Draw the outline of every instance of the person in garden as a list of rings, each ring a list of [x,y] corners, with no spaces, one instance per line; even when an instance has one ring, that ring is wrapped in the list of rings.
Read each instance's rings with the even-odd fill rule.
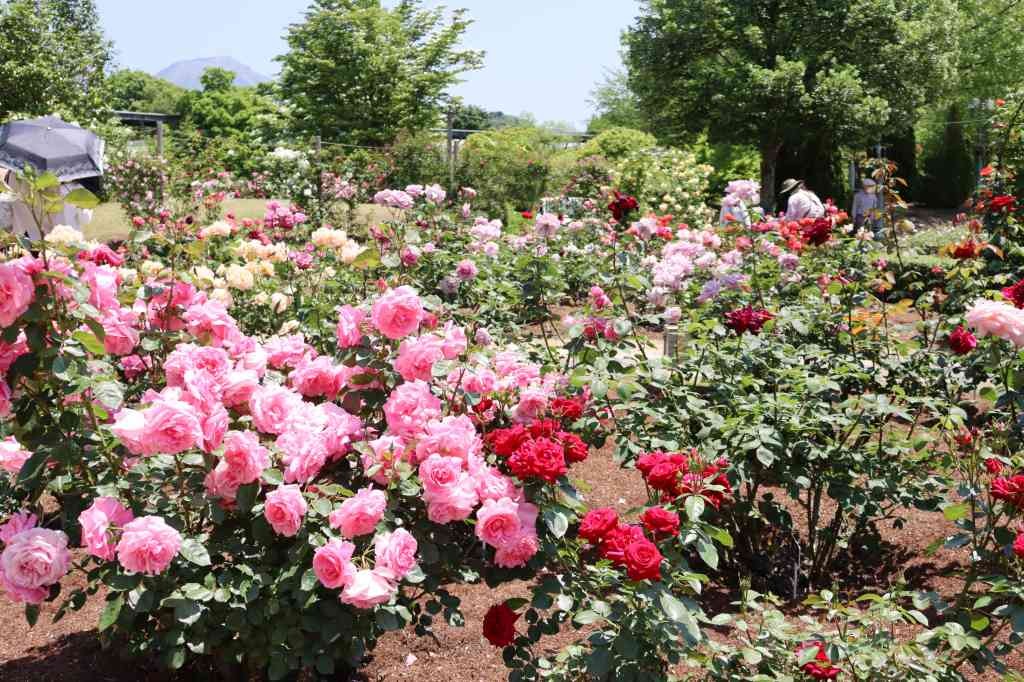
[[[876,182],[869,178],[862,179],[861,188],[855,193],[853,202],[852,213],[855,227],[859,228],[866,224],[870,225],[876,231],[882,223],[880,218],[882,209],[881,199]]]
[[[814,192],[808,189],[802,180],[788,179],[783,182],[781,194],[789,195],[785,219],[792,221],[798,221],[806,218],[817,219],[825,216],[825,209],[821,200]]]
[[[33,207],[26,204],[24,200],[16,199],[10,203],[10,225],[6,227],[16,235],[23,236],[31,240],[41,240],[58,225],[67,225],[79,231],[92,220],[93,211],[89,209],[82,209],[65,202],[58,213],[47,213],[41,205]],[[6,186],[14,190],[14,194],[7,195],[12,198],[26,196],[28,192],[24,182],[17,177],[15,171],[9,171],[4,179]],[[55,190],[62,200],[76,190],[84,188],[82,184],[76,181],[61,183]]]

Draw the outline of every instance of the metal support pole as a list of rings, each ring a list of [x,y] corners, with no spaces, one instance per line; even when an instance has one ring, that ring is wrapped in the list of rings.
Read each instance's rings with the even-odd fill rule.
[[[163,158],[164,154],[164,125],[162,121],[156,121],[156,150],[158,158]]]

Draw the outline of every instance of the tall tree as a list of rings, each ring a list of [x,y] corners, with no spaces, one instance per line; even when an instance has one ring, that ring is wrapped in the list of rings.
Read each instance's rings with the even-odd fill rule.
[[[446,93],[462,73],[481,66],[483,52],[459,49],[460,38],[471,23],[463,10],[457,10],[446,20],[444,8],[423,9],[419,0],[401,0],[390,10],[378,0],[315,0],[305,15],[305,21],[290,26],[286,37],[291,51],[277,59],[282,63],[281,87],[293,109],[298,130],[356,144],[380,144],[392,141],[400,131],[417,131],[438,124]]]
[[[785,148],[803,150],[806,157],[833,154],[840,145],[862,144],[887,131],[913,123],[918,107],[940,95],[954,73],[956,37],[951,29],[959,12],[955,0],[642,0],[640,16],[624,35],[629,82],[656,134],[672,142],[707,128],[712,141],[757,145],[762,157],[761,178],[766,202],[773,208],[776,164]]]
[[[112,108],[120,110],[173,114],[177,112],[181,101],[186,93],[185,89],[165,80],[141,71],[129,70],[121,70],[111,74],[106,81],[109,94],[109,102]]]
[[[612,127],[622,127],[640,130],[647,130],[647,121],[642,112],[638,98],[629,87],[627,72],[622,69],[606,70],[603,80],[592,90],[588,103],[593,107],[595,114],[588,124],[588,132],[599,133]]]
[[[84,122],[104,117],[107,108],[104,85],[107,69],[112,62],[112,45],[103,35],[94,0],[0,0],[0,118],[5,118],[15,112],[33,115],[58,113]]]

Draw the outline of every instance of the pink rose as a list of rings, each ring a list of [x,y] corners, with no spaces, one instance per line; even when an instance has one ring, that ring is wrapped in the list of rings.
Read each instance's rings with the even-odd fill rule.
[[[236,407],[247,404],[253,395],[259,387],[259,376],[255,370],[231,370],[224,379],[222,396],[223,404],[227,407]]]
[[[195,408],[185,402],[172,398],[161,397],[144,411],[145,421],[145,429],[143,435],[145,446],[144,454],[177,454],[202,445],[204,438],[200,417]]]
[[[228,501],[234,501],[239,487],[258,481],[264,470],[270,466],[270,455],[268,450],[261,445],[257,435],[252,432],[231,431],[227,433],[224,439],[225,448],[221,459],[213,470],[209,472],[204,482],[209,495],[222,498]]]
[[[180,549],[182,540],[180,534],[160,517],[152,516],[145,516],[134,519],[125,525],[116,549],[119,562],[126,570],[151,576],[159,574],[166,570]]]
[[[27,338],[23,330],[13,343],[9,344],[0,339],[0,374],[5,374],[13,364],[20,356],[30,352],[27,343]]]
[[[110,309],[104,315],[101,321],[105,333],[104,342],[105,351],[109,354],[120,356],[130,355],[138,344],[140,340],[139,332],[135,327],[138,318],[134,312],[129,309]]]
[[[264,512],[266,518],[276,533],[288,537],[293,536],[297,534],[307,510],[307,504],[298,485],[282,485],[267,495]]]
[[[206,347],[193,344],[179,344],[168,356],[164,363],[163,368],[168,386],[181,387],[185,385],[187,373],[191,370],[198,370],[204,375],[211,377],[216,384],[222,383],[227,375],[231,368],[230,358],[225,350],[221,348]]]
[[[502,547],[515,539],[521,533],[521,525],[518,513],[519,505],[508,497],[498,500],[485,500],[483,504],[477,511],[477,521],[475,532],[478,538],[493,547]]]
[[[355,545],[350,542],[333,539],[325,545],[316,549],[312,563],[314,572],[321,583],[329,589],[334,589],[346,587],[354,580],[356,573],[356,568],[351,562],[351,558],[355,550]]]
[[[424,496],[429,502],[430,498],[445,495],[447,491],[459,485],[468,476],[463,469],[463,461],[457,458],[432,454],[419,465],[419,475],[424,487]]]
[[[295,334],[288,336],[274,338],[264,345],[268,364],[276,369],[283,369],[287,367],[296,367],[304,360],[316,357],[316,351],[306,343],[302,334]]]
[[[389,430],[396,435],[414,439],[422,434],[425,426],[430,420],[441,418],[441,401],[431,393],[429,385],[421,380],[404,383],[395,388],[384,405],[384,411]]]
[[[9,540],[0,556],[0,583],[15,602],[39,603],[48,596],[50,586],[58,582],[68,571],[72,557],[67,549],[68,537],[63,532],[40,528],[32,528],[19,533]]]
[[[26,530],[36,527],[37,523],[37,516],[26,511],[20,511],[9,518],[4,524],[0,524],[0,543],[9,543],[14,536]]]
[[[526,389],[520,395],[520,400],[514,409],[514,415],[517,422],[528,424],[536,420],[546,410],[548,403],[548,397],[545,392],[535,389]]]
[[[376,329],[389,339],[398,340],[416,331],[421,321],[424,312],[422,304],[415,290],[408,286],[401,286],[386,293],[374,303],[371,313],[372,322]]]
[[[324,430],[324,441],[329,457],[340,457],[348,453],[351,449],[351,444],[362,437],[364,429],[362,421],[359,417],[348,413],[344,409],[333,403],[325,403],[319,406],[328,419]]]
[[[121,278],[118,270],[108,265],[98,266],[90,262],[85,262],[80,277],[81,281],[89,286],[91,292],[89,303],[101,311],[116,309],[120,307],[117,295]]]
[[[474,279],[478,273],[478,268],[472,260],[468,259],[464,259],[457,264],[455,274],[457,278],[463,281],[468,281]]]
[[[364,569],[357,571],[345,588],[340,597],[341,602],[362,609],[369,609],[375,606],[389,602],[397,589],[388,577],[378,572]]]
[[[296,428],[291,427],[275,439],[277,448],[283,452],[283,461],[286,466],[284,473],[284,480],[290,483],[297,482],[306,483],[315,478],[326,463],[328,455],[322,430],[311,432],[300,427]]]
[[[339,320],[336,329],[336,337],[338,342],[339,348],[351,348],[359,345],[363,335],[361,329],[361,325],[366,316],[365,311],[346,304],[339,309]]]
[[[12,435],[0,442],[0,468],[1,468],[13,474],[18,474],[22,466],[33,454],[23,448]]]
[[[395,466],[400,462],[409,460],[409,447],[403,438],[391,435],[385,435],[368,442],[372,452],[362,454],[362,464],[366,475],[374,481],[382,485],[388,485],[395,472]]]
[[[230,418],[226,409],[223,405],[217,403],[212,408],[203,418],[202,424],[203,438],[203,448],[205,452],[211,453],[221,446],[221,444],[228,427]]]
[[[140,411],[126,408],[119,411],[115,416],[115,423],[109,428],[130,453],[136,455],[147,454],[147,444],[145,440],[145,414]]]
[[[450,321],[444,326],[444,333],[445,337],[442,347],[443,354],[446,359],[453,360],[464,354],[468,347],[468,340],[463,328]]]
[[[393,580],[402,580],[417,564],[416,554],[418,547],[416,539],[405,529],[399,528],[393,532],[381,534],[376,537],[374,542],[375,562],[375,571],[383,573],[387,571]]]
[[[373,532],[377,524],[382,517],[387,505],[387,496],[383,491],[367,487],[362,489],[354,496],[345,500],[339,508],[330,514],[329,521],[331,526],[340,530],[343,536],[352,538]]]
[[[116,547],[109,532],[111,527],[123,528],[134,519],[133,514],[120,503],[117,499],[108,497],[99,497],[94,500],[90,507],[83,511],[79,516],[78,521],[82,528],[82,541],[83,545],[91,555],[109,562],[114,559]]]
[[[189,332],[203,343],[215,347],[221,347],[234,338],[240,335],[237,325],[222,303],[212,300],[190,306],[186,311],[183,317]]]
[[[539,542],[534,530],[524,530],[524,531],[495,551],[494,563],[500,567],[511,568],[523,566],[536,554],[539,548]]]
[[[10,263],[0,263],[0,327],[10,327],[23,314],[28,310],[35,297],[35,288],[31,278],[21,269]]]
[[[431,497],[428,502],[428,517],[433,523],[445,524],[455,521],[461,521],[468,518],[478,503],[478,499],[472,478],[467,475],[460,479],[457,485],[446,489],[441,493]]]
[[[423,434],[417,445],[416,456],[418,461],[422,461],[433,454],[459,458],[464,462],[468,462],[471,456],[481,454],[483,443],[471,419],[464,415],[454,417],[447,417],[441,420],[432,420],[426,426]]]
[[[443,348],[443,341],[438,337],[430,335],[420,337],[403,340],[400,345],[398,355],[393,364],[396,371],[407,381],[419,380],[430,382],[433,377],[433,365],[444,357]]]
[[[480,500],[498,500],[506,497],[516,500],[522,498],[522,493],[516,487],[512,480],[495,467],[487,466],[481,466],[474,470],[471,469],[471,475],[474,481],[477,494]]]
[[[334,400],[346,384],[349,372],[349,368],[337,365],[327,356],[321,356],[314,359],[303,359],[289,375],[289,380],[297,392],[307,397],[325,397],[330,400]]]
[[[291,414],[295,409],[301,409],[304,403],[299,395],[293,391],[281,386],[267,385],[254,392],[249,402],[250,412],[253,418],[254,425],[263,433],[278,435],[284,432]]]

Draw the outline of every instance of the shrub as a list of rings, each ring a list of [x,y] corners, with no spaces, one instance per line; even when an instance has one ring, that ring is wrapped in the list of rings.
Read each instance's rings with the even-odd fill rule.
[[[167,204],[169,199],[170,165],[166,160],[155,156],[127,156],[112,161],[107,167],[105,177],[105,186],[110,194],[119,204],[129,217],[139,216],[145,218],[155,217]]]
[[[670,214],[677,219],[697,227],[703,226],[711,217],[710,209],[705,204],[709,177],[713,169],[709,166],[698,163],[693,153],[669,148],[654,148],[630,153],[614,166],[613,176],[619,190],[639,199],[641,212],[652,211],[661,214]]]
[[[507,128],[499,130],[473,134],[464,143],[460,151],[459,181],[462,186],[474,187],[481,195],[480,207],[486,210],[501,210],[507,204],[520,211],[534,208],[544,194],[549,175],[553,141],[558,138],[539,128]]]
[[[394,187],[403,187],[416,184],[423,185],[440,184],[446,187],[449,183],[449,175],[444,153],[445,139],[437,134],[421,133],[422,134],[400,136],[388,149],[387,153],[391,166],[391,172],[386,183]]]
[[[586,142],[578,151],[579,157],[596,156],[601,156],[614,163],[622,160],[631,154],[647,150],[657,146],[657,139],[652,135],[645,132],[628,128],[614,127],[600,133]]]

